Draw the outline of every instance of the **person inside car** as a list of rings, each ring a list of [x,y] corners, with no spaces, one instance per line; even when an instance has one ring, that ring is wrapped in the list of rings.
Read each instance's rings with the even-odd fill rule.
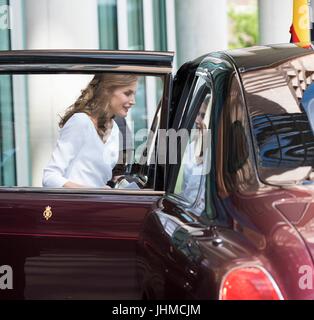
[[[119,154],[119,127],[113,119],[115,116],[120,117],[126,117],[129,111],[135,103],[135,97],[137,86],[137,76],[133,75],[104,73],[96,75],[82,92],[76,102],[67,109],[59,124],[61,129],[57,143],[50,160],[43,172],[43,186],[51,188],[85,188],[83,187],[111,188],[105,184],[112,178],[112,170],[115,166],[118,160]]]
[[[207,151],[208,138],[209,111],[210,95],[207,95],[202,103],[196,118],[192,132],[191,139],[184,156],[184,166],[182,184],[182,191],[181,195],[190,202],[193,203],[196,201],[196,209],[201,213],[205,207],[205,200],[204,196],[205,186],[205,180],[201,177],[207,173],[205,166],[205,156],[204,151]]]

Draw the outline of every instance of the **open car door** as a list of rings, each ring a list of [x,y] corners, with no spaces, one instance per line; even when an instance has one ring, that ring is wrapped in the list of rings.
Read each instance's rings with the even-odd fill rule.
[[[0,53],[0,70],[1,146],[0,229],[0,266],[8,266],[13,270],[13,288],[8,284],[7,288],[0,290],[0,298],[19,299],[136,299],[141,298],[136,279],[136,245],[144,218],[163,193],[163,181],[157,188],[156,179],[159,174],[157,165],[149,167],[150,172],[146,187],[140,190],[120,189],[50,189],[41,187],[39,182],[43,163],[50,157],[51,148],[56,140],[49,139],[50,144],[42,140],[52,129],[44,123],[43,108],[53,105],[56,99],[63,97],[70,102],[66,90],[53,90],[63,81],[69,85],[77,82],[81,85],[84,81],[74,77],[83,75],[87,77],[100,72],[129,73],[138,74],[143,78],[138,100],[142,100],[142,106],[154,104],[148,98],[147,89],[151,87],[160,92],[160,126],[166,126],[168,113],[168,95],[170,91],[173,54],[168,53],[113,51],[4,51]],[[49,95],[48,105],[42,105],[42,96],[45,100]],[[154,79],[162,79],[161,84],[154,85]],[[52,107],[49,112],[57,116],[56,110]],[[56,133],[51,134],[56,139]],[[133,118],[137,116],[135,111]]]

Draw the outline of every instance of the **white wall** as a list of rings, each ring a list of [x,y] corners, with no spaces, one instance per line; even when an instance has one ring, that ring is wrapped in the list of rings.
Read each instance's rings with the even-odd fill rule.
[[[177,52],[178,66],[188,60],[194,59],[203,54],[213,51],[226,49],[228,44],[227,8],[227,0],[176,0],[176,22],[177,44]]]
[[[289,31],[292,23],[293,13],[293,0],[259,0],[259,17],[260,21],[259,25],[260,29],[260,44],[270,44],[289,43],[290,39],[290,35]]]
[[[26,34],[26,49],[44,49],[48,48],[53,49],[63,49],[67,48],[76,49],[98,49],[98,25],[97,0],[33,0],[25,0]]]

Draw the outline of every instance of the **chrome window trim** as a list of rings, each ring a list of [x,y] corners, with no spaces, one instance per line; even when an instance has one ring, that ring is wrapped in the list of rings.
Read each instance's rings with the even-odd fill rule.
[[[93,188],[95,189],[89,188],[57,188],[51,189],[53,188],[33,187],[0,187],[0,194],[3,193],[39,193],[60,194],[64,195],[71,194],[83,194],[100,195],[98,194],[107,195],[149,195],[162,196],[166,193],[163,191],[155,191],[152,189],[113,189]]]
[[[37,64],[39,65],[31,64],[0,64],[0,73],[17,72],[47,72],[45,73],[54,72],[79,72],[83,71],[96,72],[102,71],[103,72],[126,72],[152,74],[161,74],[159,75],[169,74],[172,72],[172,68],[168,67],[138,66],[128,65],[116,66],[118,65],[95,64],[61,64],[48,63],[44,64]]]

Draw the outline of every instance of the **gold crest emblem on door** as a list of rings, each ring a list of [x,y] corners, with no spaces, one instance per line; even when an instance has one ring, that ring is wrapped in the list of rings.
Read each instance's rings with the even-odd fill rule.
[[[44,218],[47,220],[48,220],[52,217],[52,213],[50,205],[49,207],[48,205],[45,209],[45,211],[43,213]]]

